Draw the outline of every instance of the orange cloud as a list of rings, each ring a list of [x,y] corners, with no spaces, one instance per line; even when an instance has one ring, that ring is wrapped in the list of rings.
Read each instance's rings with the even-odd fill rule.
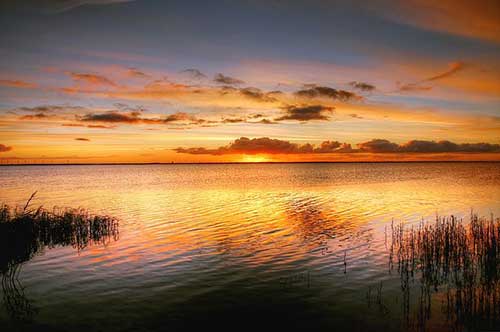
[[[74,81],[79,82],[83,82],[92,85],[110,86],[115,87],[118,85],[106,77],[100,75],[85,73],[81,73],[69,72],[68,74],[71,76]]]
[[[0,144],[0,152],[7,152],[12,150],[12,147],[11,146],[3,145],[5,144]]]
[[[17,88],[21,88],[30,89],[35,88],[38,86],[35,84],[20,80],[0,80],[0,86],[12,87]]]
[[[411,25],[422,29],[447,33],[460,36],[479,39],[499,43],[500,41],[500,22],[499,18],[500,10],[500,2],[496,0],[479,0],[475,1],[465,0],[443,0],[439,1],[429,0],[408,0],[404,1],[382,0],[377,0],[364,3],[363,5],[378,13],[387,19],[401,23]]]
[[[463,62],[459,61],[455,62],[450,63],[449,68],[448,70],[440,74],[424,79],[424,81],[433,81],[445,78],[454,74],[458,72],[459,71],[464,69],[465,65]]]

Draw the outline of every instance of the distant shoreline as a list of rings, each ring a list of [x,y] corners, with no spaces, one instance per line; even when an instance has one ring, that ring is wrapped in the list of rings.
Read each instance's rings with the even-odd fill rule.
[[[270,161],[266,162],[202,162],[198,163],[192,162],[176,162],[166,163],[162,162],[142,163],[38,163],[0,164],[0,167],[5,166],[5,167],[20,166],[105,166],[134,165],[229,165],[236,164],[234,165],[245,164],[381,164],[388,163],[393,164],[416,163],[500,163],[500,161],[483,161],[479,160],[471,161],[425,161],[419,160],[421,161],[304,161],[274,162]]]

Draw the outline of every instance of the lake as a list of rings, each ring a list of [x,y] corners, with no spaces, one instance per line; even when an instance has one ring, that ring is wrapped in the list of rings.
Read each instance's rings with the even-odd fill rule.
[[[92,213],[110,215],[119,219],[119,237],[102,244],[95,244],[79,250],[67,245],[48,248],[20,266],[18,281],[23,290],[21,302],[30,307],[29,320],[14,320],[5,304],[0,310],[0,328],[57,331],[117,331],[186,330],[214,325],[219,329],[260,328],[348,329],[352,331],[450,330],[500,329],[495,311],[489,316],[458,320],[451,316],[444,288],[439,288],[429,296],[429,314],[422,320],[418,276],[411,282],[409,293],[403,295],[400,275],[389,263],[392,225],[404,222],[412,227],[422,220],[433,221],[436,216],[454,215],[467,221],[472,211],[487,218],[500,217],[500,163],[430,163],[312,163],[278,164],[80,165],[10,166],[0,167],[0,201],[10,205],[23,205],[34,191],[38,192],[31,204],[46,207],[83,207]],[[5,302],[7,297],[4,286],[1,295]]]

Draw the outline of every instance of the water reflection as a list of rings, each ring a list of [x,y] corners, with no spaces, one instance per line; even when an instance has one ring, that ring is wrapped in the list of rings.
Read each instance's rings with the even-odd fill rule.
[[[38,311],[31,300],[25,295],[23,286],[19,279],[19,274],[22,266],[19,264],[11,267],[5,271],[2,272],[2,282],[1,280],[3,295],[3,299],[6,310],[11,319],[18,321],[31,321],[33,317]]]
[[[44,311],[34,319],[38,323],[78,330],[136,331],[194,326],[198,322],[225,324],[247,322],[261,328],[265,318],[274,321],[276,326],[332,329],[401,331],[402,326],[413,325],[420,319],[429,330],[453,330],[453,319],[463,325],[477,310],[452,311],[455,302],[465,303],[471,294],[451,286],[449,296],[446,282],[420,289],[419,267],[409,273],[407,292],[401,292],[401,275],[398,271],[398,250],[394,246],[392,274],[387,273],[391,240],[391,218],[413,222],[440,213],[466,215],[472,206],[482,214],[499,213],[500,164],[415,163],[411,164],[375,164],[239,165],[186,165],[10,167],[0,171],[0,200],[13,204],[25,202],[27,190],[44,188],[36,204],[67,206],[82,206],[90,210],[120,217],[120,241],[105,240],[106,246],[93,246],[77,237],[48,241],[35,253],[21,255],[15,260],[23,262],[22,282],[30,289],[27,293]],[[0,331],[7,318],[4,310],[0,310]],[[446,308],[450,308],[448,323]]]

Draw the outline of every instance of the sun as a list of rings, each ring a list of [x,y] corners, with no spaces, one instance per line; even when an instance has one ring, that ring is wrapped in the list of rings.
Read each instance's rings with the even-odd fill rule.
[[[259,155],[255,155],[249,156],[251,155],[245,155],[240,161],[240,162],[257,163],[262,162],[266,162],[270,160],[267,157]]]

